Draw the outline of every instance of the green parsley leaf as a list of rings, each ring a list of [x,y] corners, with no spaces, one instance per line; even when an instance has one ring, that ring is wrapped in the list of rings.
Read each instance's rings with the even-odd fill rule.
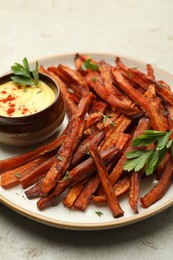
[[[159,137],[165,136],[167,133],[168,132],[164,132],[152,130],[146,130],[143,134],[134,139],[133,138],[132,145],[134,146],[138,146],[136,147],[143,146],[147,146],[157,141]]]
[[[94,76],[92,79],[93,82],[96,82],[97,80]]]
[[[137,172],[142,169],[145,165],[147,161],[153,152],[152,150],[146,151],[133,150],[129,152],[126,155],[126,157],[129,159],[133,159],[131,160],[127,160],[124,164],[124,170],[127,170],[128,172],[132,170],[135,170]]]
[[[18,84],[20,84],[24,86],[28,85],[31,86],[36,85],[38,87],[39,78],[38,65],[38,61],[37,61],[35,66],[35,70],[34,70],[30,72],[29,67],[28,61],[27,58],[24,58],[23,61],[23,65],[19,64],[20,63],[15,63],[11,68],[14,74],[15,75],[11,77],[12,81],[13,81]]]
[[[88,68],[94,71],[98,71],[99,68],[97,64],[95,63],[90,62],[93,60],[89,59],[88,59],[84,61],[82,65],[82,70],[86,71]]]
[[[69,170],[66,170],[65,174],[62,180],[58,180],[59,183],[60,181],[60,183],[66,180],[70,179]]]
[[[21,177],[20,173],[16,173],[13,175],[17,178],[21,178],[22,176]]]
[[[37,94],[39,94],[43,92],[41,90],[36,93]]]
[[[67,180],[70,179],[69,172],[69,170],[67,170],[63,179],[63,180]]]
[[[142,151],[144,150],[133,150],[129,152],[126,154],[127,160],[124,164],[124,170],[128,171],[128,172],[133,170],[137,172],[143,168],[145,169],[146,176],[147,175],[149,175],[153,173],[163,160],[165,157],[168,150],[171,150],[172,156],[173,158],[173,139],[169,140],[171,135],[173,131],[166,132],[151,130],[146,130],[143,135],[138,136],[138,137],[133,139],[132,144],[134,146],[139,147],[143,146],[147,146],[151,144],[154,144],[154,148],[150,150]]]
[[[110,115],[104,115],[103,113],[99,112],[99,115],[100,113],[103,117],[102,123],[103,122],[105,124],[107,120],[108,120],[111,127],[115,126],[116,123],[111,120],[112,116]]]
[[[58,159],[63,162],[64,162],[64,158],[62,156],[58,156]]]
[[[99,211],[94,212],[100,217],[104,214],[103,213]]]

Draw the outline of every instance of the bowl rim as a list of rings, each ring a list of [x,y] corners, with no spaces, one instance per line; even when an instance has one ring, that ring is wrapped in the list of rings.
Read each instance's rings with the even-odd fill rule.
[[[42,77],[44,77],[51,81],[53,81],[52,82],[56,88],[57,89],[57,93],[53,92],[55,93],[55,99],[50,105],[39,111],[30,115],[18,116],[6,116],[0,115],[0,120],[5,121],[5,120],[9,120],[13,121],[17,120],[21,121],[25,119],[30,119],[34,116],[39,116],[39,114],[41,114],[46,111],[53,106],[59,101],[60,101],[61,93],[60,87],[58,83],[50,76],[44,73],[40,72],[39,71],[39,75]],[[0,77],[0,87],[1,85],[1,80],[6,77],[9,78],[15,74],[11,72],[8,73],[4,74]],[[51,85],[50,87],[48,83],[47,85],[51,88]],[[40,78],[39,76],[39,80],[41,80]],[[7,82],[9,81],[8,79]]]

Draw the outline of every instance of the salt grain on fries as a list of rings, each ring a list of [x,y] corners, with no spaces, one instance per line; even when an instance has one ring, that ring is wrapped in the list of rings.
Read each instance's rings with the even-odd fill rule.
[[[143,168],[138,172],[133,171],[128,172],[124,170],[124,164],[127,160],[126,155],[130,150],[141,149],[145,151],[153,146],[139,148],[133,147],[131,143],[134,138],[143,134],[146,129],[161,131],[171,131],[173,127],[173,95],[168,84],[161,80],[157,81],[152,66],[147,64],[145,73],[136,68],[127,67],[119,57],[115,57],[115,65],[109,64],[105,61],[97,61],[85,55],[76,54],[74,59],[75,69],[62,64],[45,68],[40,65],[40,71],[54,78],[60,87],[69,120],[67,126],[61,135],[53,141],[30,152],[0,161],[1,185],[5,190],[21,184],[25,192],[28,199],[38,198],[37,205],[40,210],[56,204],[58,196],[66,191],[64,198],[64,207],[85,210],[90,203],[107,203],[111,210],[114,217],[119,217],[125,214],[121,207],[119,199],[122,195],[127,194],[130,206],[134,213],[138,213],[138,201],[145,208],[149,207],[163,197],[171,183],[173,170],[173,160],[168,150],[164,159],[154,172],[157,183],[143,198],[139,198],[140,184],[147,177]]]

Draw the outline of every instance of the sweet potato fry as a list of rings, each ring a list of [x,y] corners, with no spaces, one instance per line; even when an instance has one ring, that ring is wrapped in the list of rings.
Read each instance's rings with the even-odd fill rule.
[[[58,67],[59,72],[60,71],[69,77],[71,77],[71,79],[75,82],[73,83],[77,83],[81,91],[82,95],[86,94],[89,90],[88,84],[87,83],[84,77],[82,77],[80,73],[64,65],[60,64]]]
[[[156,89],[156,91],[162,98],[164,100],[170,104],[173,105],[173,95],[172,91],[167,88],[167,87],[162,84],[161,84],[155,80],[148,77],[148,76],[145,75],[142,77],[148,81],[148,85],[154,84]]]
[[[43,194],[47,194],[48,193],[56,186],[58,179],[61,179],[65,172],[68,168],[70,165],[74,151],[75,151],[82,137],[85,124],[84,120],[77,118],[79,119],[74,119],[72,123],[67,136],[64,142],[63,146],[61,146],[56,159],[54,163],[46,175],[42,182],[41,190]]]
[[[119,90],[117,90],[113,84],[113,78],[111,72],[111,66],[105,62],[103,61],[99,63],[99,69],[101,77],[103,83],[105,88],[106,88],[109,93],[119,98],[119,100],[121,95],[122,95]]]
[[[69,98],[75,102],[77,105],[80,101],[80,99],[72,93],[70,93],[69,96]]]
[[[148,77],[155,80],[154,70],[151,64],[147,64],[146,66],[147,70],[147,73]]]
[[[91,80],[93,79],[93,74],[91,73],[86,76],[86,79],[91,88],[104,100],[106,100],[108,104],[109,104],[113,107],[119,111],[119,110],[123,113],[130,116],[138,116],[141,114],[141,110],[138,109],[130,106],[129,105],[125,105],[122,101],[108,91],[101,82],[100,77],[94,74],[94,78],[96,78],[96,80],[95,81]]]
[[[99,145],[104,138],[105,137],[105,133],[102,131],[101,131],[97,133],[89,136],[89,137],[83,140],[78,147],[73,157],[70,167],[72,168],[77,165],[77,164],[81,162],[82,159],[86,157],[86,155],[88,152],[88,148],[91,144],[94,145]]]
[[[134,212],[134,213],[138,213],[138,208],[139,192],[141,176],[141,173],[137,172],[132,172],[131,175],[131,182],[129,196],[129,203],[131,207]]]
[[[74,207],[81,210],[85,210],[87,206],[88,205],[93,193],[95,192],[98,187],[99,183],[100,185],[100,180],[98,176],[96,175],[95,175],[86,183],[84,188],[77,199],[74,204]]]
[[[92,125],[100,121],[102,121],[103,116],[102,115],[101,113],[97,112],[93,113],[86,119],[86,129],[90,127]]]
[[[168,189],[170,185],[172,179],[173,171],[173,159],[171,158],[170,158],[163,173],[161,177],[158,181],[158,182],[145,196],[140,199],[141,203],[144,208],[147,208],[155,203],[159,200],[161,199]]]
[[[149,101],[155,108],[157,110],[163,125],[166,131],[167,129],[168,131],[169,126],[168,125],[168,118],[164,116],[167,114],[166,108],[165,108],[162,103],[162,99],[156,95],[155,87],[154,85],[150,85],[149,87],[148,85],[148,90],[145,92],[144,97],[146,97]]]
[[[118,57],[116,60],[117,65],[122,69],[127,72],[128,72],[134,77],[135,75],[138,77],[146,83],[142,85],[147,91],[149,85],[154,84],[156,89],[156,92],[161,96],[163,100],[167,101],[169,104],[173,105],[173,94],[170,89],[166,86],[163,85],[165,84],[160,84],[159,82],[154,79],[150,77],[144,73],[136,69],[130,69],[124,65],[120,59]]]
[[[130,188],[130,178],[127,176],[123,178],[114,186],[113,187],[115,194],[117,197],[118,198],[122,196],[128,192]],[[92,196],[92,200],[95,202],[104,202],[106,201],[106,197],[104,193],[103,195],[94,195]]]
[[[54,199],[63,192],[69,187],[74,184],[82,181],[89,177],[92,173],[94,173],[96,169],[92,158],[91,157],[86,160],[75,167],[69,172],[68,176],[69,177],[64,180],[58,183],[54,190],[46,197],[42,197],[37,203],[38,208],[41,209],[42,209],[54,203]],[[119,154],[119,150],[114,146],[115,147],[112,147],[100,152],[101,157],[103,160],[105,164],[107,164],[114,158]]]
[[[89,114],[96,113],[94,112],[105,114],[106,111],[108,107],[108,104],[104,101],[103,101],[97,97],[93,100],[93,102],[91,108],[89,112]]]
[[[127,95],[120,91],[115,84],[111,70],[111,65],[103,61],[102,60],[99,64],[99,69],[103,83],[108,92],[112,95],[116,97],[122,101],[123,101],[123,103],[133,108],[139,109],[137,107],[137,106]]]
[[[67,85],[71,85],[73,83],[70,76],[66,75],[64,75],[64,73],[60,71],[57,67],[53,66],[49,66],[47,69],[47,71],[52,73],[56,75]],[[42,70],[42,65],[41,68]]]
[[[65,106],[66,107],[69,118],[76,113],[77,107],[75,103],[71,98],[70,100],[70,93],[69,93],[67,88],[65,84],[57,75],[52,72],[47,70],[42,66],[40,68],[40,72],[42,72],[49,75],[50,76],[58,83],[59,87],[60,87],[64,102]]]
[[[29,152],[15,156],[15,157],[8,158],[3,160],[0,160],[0,172],[7,171],[13,168],[15,168],[35,159],[43,155],[52,151],[53,150],[58,150],[59,148],[63,143],[65,139],[65,135],[63,135],[58,137],[54,140],[53,141],[39,147]]]
[[[70,89],[72,89],[72,91],[77,98],[81,99],[82,95],[77,84],[70,84]]]
[[[14,187],[20,183],[20,178],[21,178],[26,175],[29,171],[33,169],[39,164],[43,162],[47,159],[45,156],[42,156],[21,166],[9,171],[2,173],[1,178],[1,186],[5,189],[9,189],[13,187]]]
[[[83,189],[85,185],[85,182],[87,181],[82,181],[84,182],[80,182],[73,185],[69,190],[65,198],[63,203],[66,207],[71,208],[72,208],[74,203],[80,194]]]
[[[90,106],[94,97],[94,95],[92,93],[88,91],[86,94],[85,93],[81,99],[80,99],[76,113],[73,117],[74,118],[84,118],[85,114],[89,111]]]
[[[112,184],[118,183],[117,182],[121,177],[124,171],[123,169],[124,163],[126,160],[126,153],[130,151],[133,147],[131,145],[131,138],[129,138],[129,142],[127,143],[126,147],[123,152],[123,154],[119,161],[118,162],[115,166],[110,174],[110,180]],[[144,118],[141,118],[139,121],[138,126],[135,131],[133,137],[136,137],[140,135],[146,130],[149,128],[149,120]]]
[[[41,195],[41,185],[42,179],[40,179],[37,183],[26,191],[25,190],[25,195],[26,193],[27,198],[31,200],[32,199],[39,198]]]
[[[147,99],[136,90],[124,79],[122,75],[119,71],[114,69],[113,72],[112,70],[115,79],[119,85],[120,88],[131,97],[134,101],[140,105],[142,109],[146,112],[147,115],[150,120],[152,128],[155,130],[165,131],[166,130],[160,119],[160,117],[156,109],[149,103]]]
[[[106,133],[106,137],[105,138],[101,144],[101,146],[100,144],[101,149],[105,149],[105,148],[110,146],[112,142],[115,142],[119,137],[119,133],[120,133],[124,132],[131,123],[131,119],[128,119],[130,118],[123,116],[125,115],[121,115],[115,122],[113,122],[113,124],[115,123],[116,124],[112,127],[110,127],[110,130]],[[103,130],[105,130],[104,128]]]
[[[107,199],[107,202],[113,214],[113,218],[114,216],[115,218],[123,215],[124,213],[120,206],[120,205],[114,191],[110,181],[109,178],[106,168],[100,156],[100,155],[95,147],[90,147],[89,149],[91,156],[92,156],[97,169],[98,174],[102,185]]]
[[[30,171],[20,178],[19,181],[21,184],[23,188],[27,188],[35,183],[41,178],[45,177],[46,174],[53,164],[55,160],[55,159],[54,155],[47,160],[43,162],[37,166],[33,169],[30,169]]]

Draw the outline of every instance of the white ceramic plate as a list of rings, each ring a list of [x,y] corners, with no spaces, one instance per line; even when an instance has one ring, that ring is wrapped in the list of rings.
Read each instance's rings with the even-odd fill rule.
[[[6,190],[0,187],[0,198],[1,202],[13,210],[24,215],[29,218],[42,223],[59,228],[78,230],[99,230],[103,229],[116,228],[124,225],[128,225],[135,222],[140,221],[164,210],[173,204],[173,187],[171,186],[166,194],[163,198],[148,209],[143,209],[139,204],[139,213],[135,215],[130,208],[127,197],[125,196],[120,199],[120,203],[125,213],[123,217],[114,219],[109,209],[106,205],[102,205],[102,206],[94,204],[89,205],[87,209],[83,212],[76,210],[71,210],[63,206],[60,199],[59,205],[40,211],[37,209],[36,202],[38,200],[28,200],[25,195],[24,190],[19,186],[10,190]],[[56,56],[40,60],[38,64],[46,66],[55,65],[62,63],[69,66],[73,66],[74,55],[65,55],[61,56]],[[4,145],[1,145],[0,150],[0,158],[2,159],[13,156],[24,151],[23,149],[8,147]],[[173,83],[173,76],[162,70],[155,68],[155,74],[158,79],[162,79],[172,86]],[[145,63],[129,58],[121,56],[123,62],[129,66],[137,67],[141,70],[145,71]],[[153,185],[152,177],[148,177],[144,182],[142,180],[140,196],[143,196]],[[115,56],[118,55],[95,54],[89,54],[97,60],[103,59],[110,63],[114,64]],[[100,211],[104,214],[99,217],[95,212]]]

